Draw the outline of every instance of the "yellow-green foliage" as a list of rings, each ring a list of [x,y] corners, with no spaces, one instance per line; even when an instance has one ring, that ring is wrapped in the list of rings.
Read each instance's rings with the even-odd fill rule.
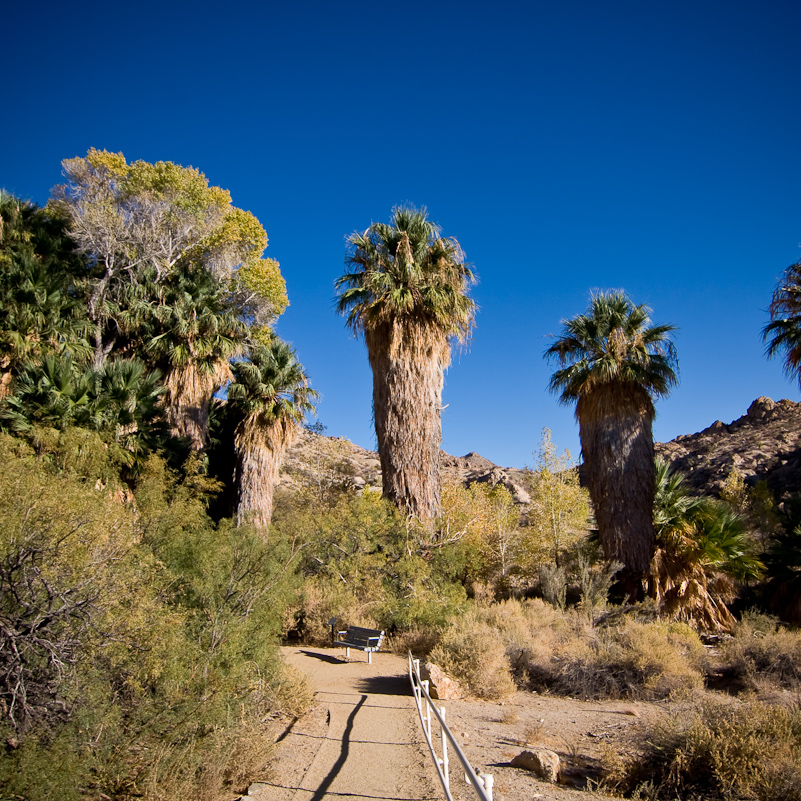
[[[283,498],[277,503],[272,528],[302,548],[303,587],[298,593],[291,616],[285,623],[286,630],[299,632],[305,640],[322,644],[330,641],[330,631],[326,625],[329,617],[337,617],[340,623],[375,626],[388,630],[414,624],[437,625],[467,600],[462,586],[435,581],[429,564],[418,551],[419,536],[393,505],[376,492],[368,490],[359,495],[339,495],[330,506],[321,506],[319,494],[312,488],[289,498]]]
[[[457,579],[466,585],[504,575],[517,563],[520,552],[519,514],[507,488],[500,484],[494,486],[484,483],[475,483],[466,488],[456,481],[444,484],[441,497],[442,513],[436,527],[424,533],[422,546],[430,551],[436,567],[444,576]]]
[[[65,433],[62,443],[68,453],[81,446],[80,473],[70,472],[55,437],[38,437],[50,445],[42,458],[16,440],[0,435],[0,709],[0,737],[14,745],[0,753],[0,784],[6,797],[33,798],[137,797],[215,799],[241,781],[267,748],[266,714],[274,710],[297,711],[310,697],[302,682],[285,671],[274,645],[293,557],[292,546],[277,540],[267,544],[248,530],[213,525],[204,513],[204,476],[192,467],[184,477],[174,476],[154,457],[143,471],[135,498],[117,483],[91,478],[92,466],[103,462],[104,447],[87,439]]]
[[[523,533],[522,543],[528,568],[535,571],[537,565],[546,562],[562,565],[570,558],[587,535],[590,515],[588,491],[579,485],[578,470],[571,458],[570,452],[566,450],[560,455],[551,439],[551,431],[544,427],[535,471],[530,474],[529,485],[531,496],[527,527]]]
[[[671,801],[678,798],[717,801],[737,801],[744,798],[759,801],[791,801],[801,797],[801,712],[755,702],[741,703],[730,699],[718,700],[707,698],[698,706],[686,709],[642,729],[639,754],[609,759],[607,785],[619,791],[630,792],[639,789],[640,797]]]

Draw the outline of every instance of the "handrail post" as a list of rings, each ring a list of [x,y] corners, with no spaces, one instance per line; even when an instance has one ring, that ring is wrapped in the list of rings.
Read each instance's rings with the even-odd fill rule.
[[[492,801],[493,777],[488,774],[479,774],[471,765],[458,742],[445,722],[445,709],[437,707],[432,701],[429,691],[429,681],[422,681],[420,675],[420,660],[413,657],[410,650],[408,654],[409,676],[415,701],[424,736],[444,791],[448,801],[453,801],[449,787],[449,759],[447,741],[448,739],[465,772],[465,779],[473,788],[479,801]],[[443,758],[438,758],[431,736],[431,711],[440,721]],[[425,714],[421,702],[425,695],[426,707]]]
[[[446,715],[446,709],[440,706],[439,710],[441,714],[441,731],[442,759],[443,774],[445,779],[445,787],[447,793],[449,790],[449,762],[447,745],[445,717]]]
[[[426,699],[426,712],[425,717],[427,732],[429,740],[431,739],[431,708],[430,704],[428,700],[429,696],[429,682],[425,680],[421,682],[421,685],[425,691]]]

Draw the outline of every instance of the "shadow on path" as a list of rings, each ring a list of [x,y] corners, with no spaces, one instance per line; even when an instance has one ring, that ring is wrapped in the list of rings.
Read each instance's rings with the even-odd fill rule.
[[[408,676],[404,675],[394,675],[390,676],[383,676],[367,677],[359,679],[356,685],[359,691],[372,694],[377,694],[401,696],[411,696],[412,692],[410,682]]]
[[[367,695],[362,695],[361,699],[356,705],[348,718],[342,737],[340,756],[334,764],[328,774],[321,783],[310,800],[311,801],[322,801],[328,789],[346,761],[350,747],[350,737],[353,727],[354,720],[360,708],[367,702]]]
[[[348,664],[342,659],[332,655],[306,650],[300,649],[299,652],[306,656],[311,657],[332,664]]]

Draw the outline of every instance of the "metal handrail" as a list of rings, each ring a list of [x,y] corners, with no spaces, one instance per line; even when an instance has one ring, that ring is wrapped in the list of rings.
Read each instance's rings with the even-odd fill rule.
[[[472,785],[480,801],[492,801],[493,777],[489,774],[478,774],[470,763],[445,722],[445,708],[438,708],[433,703],[428,690],[429,682],[420,678],[420,660],[413,657],[412,652],[408,651],[409,675],[422,728],[434,763],[448,801],[453,801],[450,791],[449,772],[448,743],[449,741],[463,767],[466,782]],[[431,713],[432,709],[441,727],[440,737],[442,750],[442,758],[437,756],[431,736]],[[423,711],[423,698],[425,698],[425,715]]]

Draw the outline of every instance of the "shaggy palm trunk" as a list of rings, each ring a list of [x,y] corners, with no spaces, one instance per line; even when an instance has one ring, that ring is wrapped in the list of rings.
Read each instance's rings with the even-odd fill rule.
[[[165,379],[166,391],[164,397],[165,418],[172,434],[177,437],[189,440],[191,449],[199,452],[204,449],[208,431],[208,419],[210,402],[215,390],[232,378],[228,363],[217,365],[213,372],[199,368],[195,361],[170,370]]]
[[[642,583],[655,550],[655,533],[653,523],[653,509],[655,490],[654,448],[652,435],[653,405],[647,392],[636,384],[604,384],[579,399],[576,409],[586,476],[604,555],[607,560],[620,562],[625,566],[619,575],[623,590],[630,601],[642,599],[644,591]]]
[[[251,523],[259,530],[266,530],[271,520],[273,505],[274,487],[278,480],[279,471],[286,452],[297,436],[298,426],[293,421],[285,419],[269,420],[261,414],[250,414],[238,425],[235,434],[236,462],[234,480],[237,496],[236,506],[237,524]]]
[[[449,362],[449,345],[446,335],[422,322],[381,324],[364,332],[373,376],[373,407],[378,449],[382,472],[383,494],[405,513],[424,521],[430,520],[441,514],[441,491],[440,458],[443,373]]]

